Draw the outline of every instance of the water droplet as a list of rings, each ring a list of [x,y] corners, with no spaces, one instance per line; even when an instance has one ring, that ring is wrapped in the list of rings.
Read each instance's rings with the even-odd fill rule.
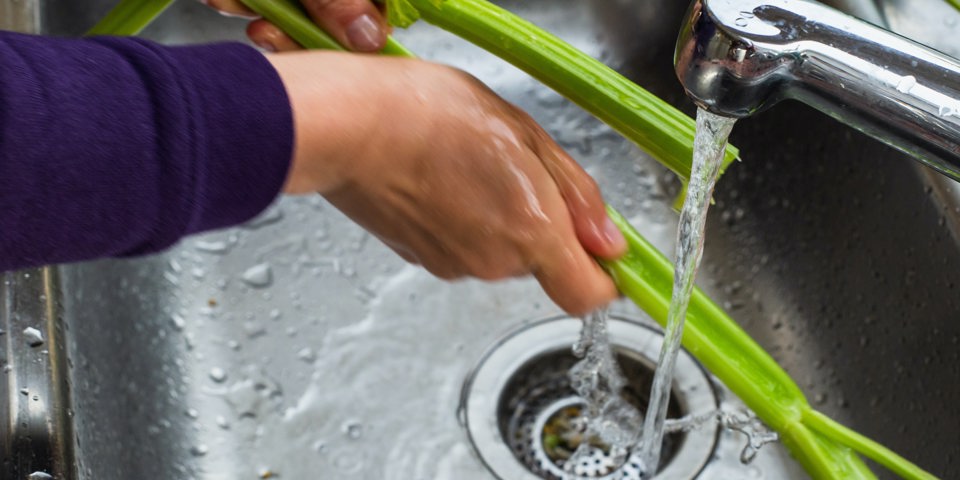
[[[197,419],[199,415],[199,413],[196,409],[190,408],[185,412],[188,417],[192,419]]]
[[[198,457],[203,456],[207,454],[209,450],[206,444],[199,444],[192,447],[191,446],[190,453],[193,455]]]
[[[197,250],[208,253],[213,253],[220,254],[225,253],[229,250],[229,245],[224,241],[205,241],[201,240],[195,242],[194,246]]]
[[[222,368],[218,367],[214,367],[209,371],[209,376],[213,381],[217,383],[221,383],[226,380],[227,374]]]
[[[37,471],[32,473],[28,476],[28,480],[42,480],[53,479],[53,476],[45,472]]]
[[[272,309],[269,313],[270,318],[273,320],[279,320],[281,316],[281,313],[279,309]]]
[[[262,467],[258,469],[257,474],[260,479],[266,479],[275,478],[279,476],[268,467]]]
[[[284,218],[284,211],[277,205],[267,210],[257,217],[243,225],[244,228],[251,229],[257,229],[278,222]]]
[[[44,341],[42,334],[38,329],[32,327],[28,327],[23,330],[24,337],[30,347],[36,347],[43,345]]]
[[[22,387],[19,391],[22,395],[27,396],[29,395],[29,389],[25,387],[23,389]]]
[[[355,422],[351,422],[344,426],[344,432],[348,438],[355,440],[360,439],[362,435],[363,431],[363,426],[359,423]]]
[[[745,27],[748,25],[749,21],[747,18],[739,17],[735,20],[735,25],[736,25],[740,27]]]
[[[271,266],[267,263],[261,263],[249,268],[242,274],[242,280],[250,286],[260,288],[269,286],[272,281],[272,273]]]
[[[310,347],[305,347],[297,352],[297,358],[308,363],[313,363],[316,359],[316,354]]]
[[[179,331],[183,330],[185,326],[185,319],[181,315],[177,314],[173,314],[171,317],[171,321],[175,329]]]
[[[912,88],[917,84],[916,78],[910,75],[908,75],[901,78],[898,82],[896,87],[897,91],[904,94],[909,93]]]
[[[229,423],[225,417],[221,415],[218,415],[215,420],[218,427],[225,430],[230,428],[230,424]]]

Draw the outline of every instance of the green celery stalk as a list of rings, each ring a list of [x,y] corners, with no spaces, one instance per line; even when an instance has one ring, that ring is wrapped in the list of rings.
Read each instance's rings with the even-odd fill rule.
[[[299,3],[286,0],[241,0],[246,6],[265,19],[277,25],[283,25],[283,30],[292,38],[305,48],[312,49],[322,49],[342,51],[346,50],[324,31],[317,26],[306,14]],[[414,57],[415,55],[394,39],[389,36],[385,47],[380,53],[384,54],[398,56]]]
[[[593,114],[639,146],[686,181],[690,174],[695,123],[691,118],[595,59],[536,26],[484,0],[411,0],[417,16],[480,46],[520,68]],[[242,0],[245,5],[284,29],[289,35],[307,48],[327,48],[327,41],[317,41],[313,38],[325,34],[307,17],[299,6],[290,0]],[[414,56],[391,39],[383,53],[404,56]],[[728,145],[723,168],[738,157],[740,151]]]
[[[87,36],[104,35],[130,36],[138,34],[167,8],[172,4],[174,0],[123,0],[117,5],[101,20],[87,32]]]

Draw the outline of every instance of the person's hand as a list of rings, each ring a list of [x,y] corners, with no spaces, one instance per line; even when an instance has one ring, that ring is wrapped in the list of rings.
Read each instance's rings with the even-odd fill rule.
[[[406,259],[445,279],[469,276],[492,280],[533,273],[557,305],[572,313],[585,313],[614,299],[617,290],[590,254],[614,259],[625,251],[625,240],[605,214],[604,202],[594,181],[525,113],[504,101],[476,79],[458,70],[418,60],[365,56],[328,52],[303,52],[269,55],[286,86],[294,112],[296,143],[294,158],[285,188],[286,193],[318,192]]]
[[[375,4],[369,0],[301,0],[312,18],[328,33],[342,45],[354,52],[377,52],[384,47],[389,29],[384,17]],[[247,34],[254,43],[268,51],[283,51],[296,49],[300,46],[277,27],[262,19],[256,19],[248,25]],[[244,6],[240,0],[200,0],[205,4],[225,14],[255,19],[256,15]]]

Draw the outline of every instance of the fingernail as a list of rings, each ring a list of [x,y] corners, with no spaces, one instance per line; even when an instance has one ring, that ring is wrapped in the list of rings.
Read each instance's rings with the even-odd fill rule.
[[[602,234],[604,238],[615,250],[619,250],[625,248],[626,244],[626,241],[622,233],[613,221],[609,217],[605,217],[602,230]]]
[[[276,47],[272,44],[266,41],[262,40],[259,40],[254,43],[263,50],[272,53],[277,52]]]
[[[369,15],[365,14],[353,21],[348,27],[346,31],[347,39],[352,49],[361,52],[371,52],[379,50],[381,46],[382,37],[380,25]]]

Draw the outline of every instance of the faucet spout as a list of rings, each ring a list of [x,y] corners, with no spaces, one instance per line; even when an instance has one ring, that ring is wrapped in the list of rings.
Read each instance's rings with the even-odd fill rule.
[[[688,11],[676,46],[675,59],[676,72],[687,93],[697,105],[714,113],[734,117],[745,117],[761,111],[784,99],[799,100],[869,135],[913,156],[951,178],[960,181],[960,61],[900,36],[813,1],[805,0],[695,0]]]

